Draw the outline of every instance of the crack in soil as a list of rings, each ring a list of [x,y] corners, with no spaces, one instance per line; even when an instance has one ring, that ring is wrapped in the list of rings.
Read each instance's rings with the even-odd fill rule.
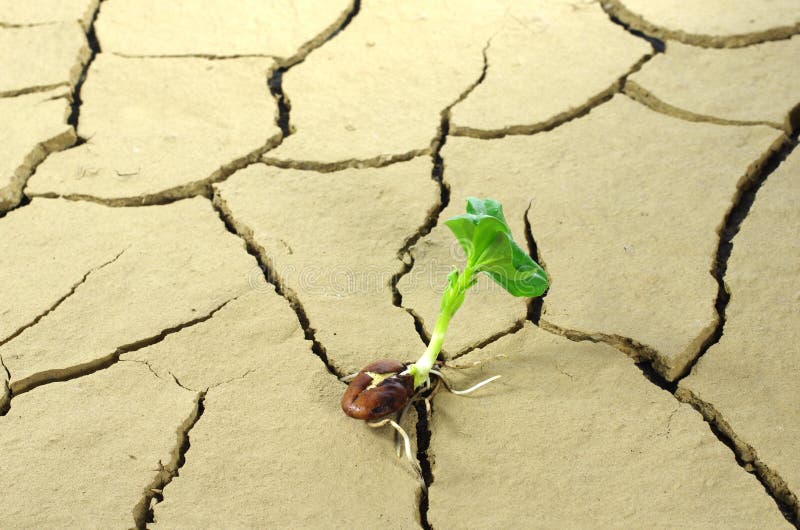
[[[651,361],[637,361],[635,365],[646,379],[661,389],[669,393],[678,401],[690,405],[700,413],[716,438],[730,450],[739,466],[749,473],[754,474],[764,487],[766,494],[772,498],[781,512],[787,520],[799,528],[800,514],[800,505],[797,498],[788,488],[784,480],[756,457],[755,450],[740,439],[730,426],[710,404],[702,401],[685,388],[678,388],[678,384],[663,377],[652,365]],[[612,345],[606,340],[578,332],[552,327],[545,322],[541,329],[564,337],[575,342],[604,342]]]
[[[661,39],[633,27],[619,18],[601,1],[599,3],[601,8],[606,14],[611,22],[622,27],[626,31],[632,35],[647,40],[653,48],[655,53],[663,53],[666,48],[665,42]]]
[[[60,194],[49,192],[27,195],[31,197],[52,198],[60,198],[73,201],[83,201],[96,203],[111,207],[132,207],[169,204],[177,201],[200,196],[210,199],[213,195],[212,184],[224,181],[234,173],[251,165],[259,162],[261,156],[281,143],[283,135],[279,133],[267,140],[265,144],[249,153],[222,166],[206,178],[176,186],[156,193],[109,199],[85,194]]]
[[[728,262],[733,248],[733,242],[749,212],[759,190],[767,179],[796,147],[798,140],[797,135],[792,138],[784,136],[772,145],[767,152],[750,166],[738,184],[732,204],[718,230],[719,239],[714,262],[710,272],[718,284],[718,291],[715,303],[715,310],[718,316],[718,323],[702,344],[698,353],[678,376],[675,380],[677,382],[689,375],[696,364],[709,349],[721,339],[726,321],[726,311],[730,298],[730,293],[725,283]]]
[[[779,474],[773,471],[764,463],[758,457],[755,449],[738,437],[730,425],[713,405],[700,399],[688,389],[681,387],[674,392],[675,399],[690,405],[701,414],[719,440],[732,450],[739,465],[748,472],[755,475],[763,486],[767,494],[774,500],[781,512],[787,520],[796,527],[800,529],[800,504],[797,497],[789,488],[787,484]]]
[[[424,402],[418,402],[414,404],[418,420],[416,426],[417,452],[416,456],[422,473],[422,477],[425,485],[425,489],[420,488],[419,495],[419,523],[424,530],[431,530],[431,526],[428,520],[429,498],[429,494],[430,488],[434,481],[432,466],[434,459],[431,453],[430,442],[432,436],[432,432],[430,428],[430,418]],[[430,399],[431,409],[430,414],[433,415],[433,399]]]
[[[163,501],[163,490],[171,483],[173,479],[179,476],[179,470],[185,465],[186,455],[191,446],[190,437],[190,432],[203,415],[206,392],[198,392],[195,402],[195,406],[189,416],[177,429],[177,443],[171,454],[171,460],[165,465],[159,461],[158,465],[159,469],[152,482],[145,487],[142,497],[132,510],[132,514],[136,529],[145,530],[147,523],[155,523],[153,505],[153,499],[156,504]]]
[[[738,231],[742,221],[747,213],[757,190],[766,178],[789,153],[797,142],[783,135],[768,147],[764,154],[751,164],[736,184],[736,191],[731,202],[731,206],[716,230],[719,241],[714,261],[709,272],[718,283],[718,292],[715,305],[716,322],[699,333],[692,343],[694,345],[681,354],[681,358],[674,356],[671,360],[656,349],[633,338],[615,334],[569,329],[541,319],[538,326],[548,331],[576,341],[587,340],[606,343],[628,355],[637,363],[649,363],[659,374],[670,374],[665,378],[676,383],[688,374],[696,363],[712,345],[716,343],[722,335],[725,320],[724,313],[729,297],[723,280],[732,243],[730,241]],[[679,369],[675,367],[676,361],[685,360],[685,366]]]
[[[539,254],[538,245],[534,238],[528,214],[533,205],[533,199],[530,200],[527,210],[525,210],[523,218],[525,230],[525,237],[528,248],[528,253],[535,262],[540,265],[547,275],[548,281],[550,281],[550,276],[547,271],[546,267]],[[531,321],[534,325],[538,326],[543,312],[544,299],[550,290],[548,285],[548,289],[540,296],[529,300],[528,305],[527,320]]]
[[[798,143],[797,133],[792,139],[783,138],[774,143],[767,152],[750,166],[737,184],[737,191],[730,208],[718,230],[719,240],[715,261],[711,272],[718,283],[718,295],[714,306],[719,317],[718,323],[704,342],[698,354],[675,381],[670,381],[660,374],[667,368],[661,363],[658,352],[629,338],[603,334],[589,334],[573,330],[567,330],[544,321],[540,322],[540,328],[575,341],[604,342],[632,356],[645,378],[680,401],[690,405],[701,414],[718,440],[731,449],[739,466],[756,476],[782,513],[790,523],[800,528],[800,504],[783,479],[757,458],[754,449],[739,438],[731,427],[711,404],[703,401],[684,388],[678,388],[678,382],[691,372],[692,368],[708,349],[721,339],[725,323],[725,312],[730,296],[724,281],[735,235],[749,212],[758,191],[768,177],[792,151]]]
[[[621,351],[630,357],[636,362],[650,362],[658,369],[667,369],[667,365],[663,363],[659,353],[651,347],[628,337],[614,334],[609,334],[598,332],[588,332],[561,327],[546,320],[540,319],[539,324],[540,328],[549,332],[577,342],[581,341],[600,342],[605,343]]]
[[[319,35],[302,46],[294,56],[285,59],[275,58],[277,66],[268,73],[268,85],[271,95],[275,99],[278,111],[275,122],[281,131],[282,136],[278,145],[287,137],[294,133],[295,129],[290,124],[291,103],[283,90],[283,75],[294,66],[303,62],[309,53],[323,45],[347,28],[355,16],[360,12],[361,0],[354,0],[351,4],[349,9],[345,11],[341,17]],[[278,167],[291,167],[278,165]]]
[[[77,135],[80,110],[82,103],[81,94],[81,90],[87,78],[88,71],[96,56],[101,50],[96,34],[94,26],[100,11],[103,0],[99,0],[97,5],[90,19],[86,33],[88,43],[90,52],[88,58],[84,64],[74,88],[72,92],[72,98],[71,111],[67,119],[67,124],[71,125],[75,130]],[[75,145],[80,145],[87,140],[78,136],[78,141]]]
[[[262,160],[268,165],[284,168],[311,170],[323,173],[328,173],[350,168],[358,169],[363,168],[378,168],[400,162],[407,161],[420,156],[430,155],[434,160],[434,165],[439,157],[439,153],[450,130],[450,119],[451,109],[466,98],[485,78],[488,66],[487,51],[491,43],[491,37],[482,51],[484,65],[479,78],[458,96],[456,100],[440,112],[441,119],[438,133],[428,148],[414,149],[403,153],[383,154],[367,159],[349,159],[332,162],[320,162],[316,161],[279,159],[265,156]],[[286,100],[281,88],[281,97]],[[287,101],[287,106],[291,106]]]
[[[656,97],[653,93],[633,81],[627,80],[622,91],[626,96],[656,112],[687,121],[712,123],[719,125],[749,126],[760,125],[767,126],[791,133],[791,128],[790,121],[788,117],[784,125],[777,123],[757,120],[753,121],[743,120],[733,120],[695,113],[688,110],[673,106]]]
[[[506,336],[514,334],[522,329],[526,321],[531,322],[538,327],[543,309],[543,301],[549,290],[549,288],[539,297],[529,299],[528,304],[528,311],[525,319],[521,319],[505,330],[498,332],[484,340],[474,345],[467,347],[459,352],[449,360],[453,361],[474,351],[483,348],[500,339]],[[534,239],[528,214],[533,204],[533,200],[531,200],[523,215],[523,220],[525,228],[525,237],[528,248],[528,252],[532,259],[542,267],[547,273],[545,265],[541,260],[538,250],[538,246]]]
[[[105,262],[100,265],[93,268],[86,272],[79,281],[72,285],[70,289],[52,305],[44,311],[36,316],[29,322],[24,325],[8,336],[4,339],[0,340],[0,347],[8,343],[19,336],[26,330],[34,326],[43,318],[58,308],[62,303],[73,295],[80,286],[86,282],[89,277],[94,273],[117,261],[130,247],[126,247],[110,260]]]
[[[11,390],[8,382],[11,380],[11,373],[5,364],[1,354],[0,356],[0,365],[4,371],[6,377],[3,383],[2,391],[0,393],[0,417],[5,416],[10,409],[10,402],[12,398]]]
[[[276,102],[277,108],[277,113],[275,121],[280,130],[282,135],[282,139],[292,134],[294,130],[290,125],[290,116],[291,106],[283,91],[282,80],[283,82],[283,75],[288,69],[284,67],[277,67],[269,73],[267,82],[270,93]]]
[[[255,239],[253,231],[249,226],[236,220],[224,200],[219,194],[215,192],[212,204],[228,231],[242,240],[248,253],[255,258],[264,275],[265,280],[275,288],[277,294],[285,298],[294,312],[304,332],[305,339],[312,343],[312,351],[323,363],[328,371],[338,379],[345,375],[329,361],[326,348],[315,336],[315,328],[311,325],[306,312],[298,296],[291,288],[287,287],[283,281],[275,272],[270,259],[265,250]]]
[[[60,87],[69,87],[69,82],[61,82],[48,85],[39,85],[26,87],[18,89],[0,92],[0,98],[10,98],[34,93],[47,92]]]
[[[276,58],[276,66],[267,73],[267,83],[271,96],[275,99],[277,106],[275,121],[281,132],[267,139],[264,145],[243,156],[223,165],[206,178],[173,187],[166,190],[148,194],[109,199],[85,194],[68,194],[62,195],[50,192],[30,195],[30,197],[59,198],[76,201],[89,201],[113,207],[131,207],[149,205],[161,205],[192,197],[201,196],[211,199],[213,195],[212,184],[224,181],[234,173],[255,163],[261,162],[264,155],[279,146],[293,131],[289,123],[290,103],[282,89],[282,75],[292,67],[304,61],[307,55],[328,41],[345,28],[360,9],[360,0],[355,0],[348,9],[332,24],[321,33],[302,45],[294,56],[287,58]],[[99,13],[100,4],[93,15],[87,36],[90,44],[91,54],[84,68],[74,91],[71,113],[67,121],[77,131],[81,103],[80,91],[86,79],[90,65],[101,50],[94,31],[94,23]],[[89,140],[78,136],[78,140],[71,147],[76,147],[85,143]],[[205,57],[210,60],[220,59],[224,57]],[[188,55],[185,57],[202,57],[202,55]]]
[[[400,280],[413,269],[415,261],[411,248],[423,237],[431,232],[438,224],[439,218],[450,202],[450,187],[444,178],[444,161],[441,155],[442,149],[446,143],[450,130],[451,111],[453,107],[468,97],[474,89],[484,81],[488,68],[488,61],[487,52],[491,43],[490,38],[482,50],[483,60],[482,70],[478,78],[461,93],[458,98],[440,112],[440,122],[436,136],[431,141],[429,152],[433,163],[431,178],[440,187],[440,199],[438,204],[429,209],[426,221],[417,232],[407,238],[397,255],[398,259],[403,263],[403,267],[392,277],[390,282],[393,305],[403,309],[413,318],[415,328],[423,343],[427,345],[430,339],[430,334],[426,329],[422,318],[414,309],[402,306],[402,294],[397,287]]]
[[[107,52],[111,55],[128,59],[171,59],[194,58],[204,59],[213,61],[220,60],[229,60],[245,58],[258,58],[271,59],[277,61],[282,60],[281,58],[273,55],[257,53],[221,55],[198,53],[174,54],[129,54],[121,52]]]
[[[274,58],[278,66],[268,74],[268,86],[278,105],[278,115],[276,122],[285,137],[293,133],[294,129],[290,125],[290,117],[291,105],[289,99],[285,96],[282,86],[283,74],[296,65],[303,62],[308,54],[326,43],[347,28],[355,16],[360,12],[361,0],[353,0],[349,8],[332,24],[317,36],[301,46],[294,56],[287,58]]]
[[[77,128],[79,109],[81,104],[80,91],[85,81],[88,70],[96,55],[100,50],[94,30],[94,24],[100,9],[101,0],[99,0],[90,20],[86,34],[89,47],[89,54],[84,63],[70,95],[68,96],[71,102],[69,114],[65,123],[70,126],[70,130],[62,134],[38,144],[26,158],[25,164],[27,168],[19,178],[19,194],[21,198],[13,208],[9,208],[8,211],[26,206],[30,202],[25,194],[25,188],[29,179],[33,175],[40,164],[52,153],[70,148],[85,142],[77,133]],[[0,94],[1,97],[48,91],[62,86],[69,87],[69,83],[65,82],[46,86],[30,87],[10,93]],[[85,49],[80,52],[82,61]],[[7,212],[0,212],[1,219]],[[52,23],[31,25],[47,25]]]
[[[462,136],[480,139],[497,139],[512,135],[531,135],[552,130],[575,119],[585,116],[595,108],[610,100],[614,95],[623,91],[629,76],[637,72],[650,60],[656,55],[665,51],[665,43],[659,39],[632,28],[604,9],[613,23],[619,25],[633,36],[646,40],[653,50],[651,54],[646,54],[638,61],[624,74],[605,90],[593,96],[583,104],[556,115],[541,123],[505,127],[500,129],[480,129],[463,126],[455,126],[452,133],[455,136]]]
[[[122,363],[129,362],[137,363],[145,365],[152,375],[162,380],[167,380],[162,377],[156,371],[148,361],[143,359],[121,359],[118,361]],[[170,374],[171,376],[171,371]]]
[[[89,375],[100,370],[106,369],[120,361],[120,356],[161,342],[169,336],[182,330],[211,319],[220,310],[238,297],[234,297],[222,303],[205,315],[181,323],[175,326],[164,329],[155,335],[126,344],[117,348],[108,355],[77,365],[65,368],[58,368],[39,372],[25,378],[12,382],[10,386],[12,395],[16,396],[34,389],[45,384],[67,381]]]
[[[631,11],[619,0],[602,0],[600,4],[603,10],[611,17],[620,21],[624,25],[644,34],[652,35],[662,40],[674,40],[694,46],[710,48],[737,48],[765,42],[788,39],[800,32],[800,22],[792,25],[777,27],[757,32],[726,36],[710,35],[688,33],[681,30],[672,30],[650,23],[641,16]]]
[[[531,135],[550,131],[573,120],[586,116],[594,109],[610,100],[617,94],[623,91],[628,77],[637,72],[660,51],[654,47],[653,53],[645,55],[638,61],[623,75],[603,91],[594,95],[583,104],[560,113],[542,122],[531,124],[510,126],[499,129],[479,129],[466,126],[455,126],[451,135],[481,139],[499,139],[507,136],[522,135]]]
[[[273,166],[285,169],[292,169],[307,170],[322,173],[328,173],[335,172],[347,169],[380,168],[400,162],[408,161],[417,157],[431,154],[431,148],[424,148],[409,151],[405,153],[395,154],[384,154],[368,159],[350,159],[333,162],[306,161],[279,159],[271,157],[263,157],[263,161],[266,165]]]
[[[21,28],[26,28],[43,26],[54,25],[60,23],[57,21],[42,22],[30,23],[12,23],[0,21],[0,28],[16,29]]]
[[[448,362],[454,361],[474,351],[485,347],[493,343],[506,336],[514,334],[523,329],[525,323],[528,318],[522,318],[504,330],[499,331],[476,343],[468,346],[460,350],[451,356],[448,360]]]
[[[7,212],[24,206],[30,202],[24,191],[29,179],[35,172],[39,165],[52,153],[64,150],[74,145],[77,139],[74,128],[70,126],[66,131],[42,142],[37,143],[24,159],[22,165],[14,172],[10,186],[13,188],[11,201],[0,202],[0,209],[5,209],[0,214],[0,218],[4,217]]]

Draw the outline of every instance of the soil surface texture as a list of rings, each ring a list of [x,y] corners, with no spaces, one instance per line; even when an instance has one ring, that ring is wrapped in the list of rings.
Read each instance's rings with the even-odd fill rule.
[[[0,529],[379,528],[639,528],[800,529],[800,5],[797,0],[457,0],[267,0],[167,2],[152,0],[0,0],[0,448]],[[440,358],[443,379],[396,419],[408,437],[346,417],[340,405],[347,377],[380,358],[413,363],[430,341],[449,273],[467,259],[444,221],[463,212],[468,196],[500,200],[515,241],[547,271],[551,286],[540,299],[515,298],[482,274],[450,324]],[[446,391],[470,387],[495,375],[501,378],[465,396]]]

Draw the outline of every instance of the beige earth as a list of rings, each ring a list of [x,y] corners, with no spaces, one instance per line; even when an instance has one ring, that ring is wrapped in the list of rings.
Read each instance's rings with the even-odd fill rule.
[[[339,27],[354,8],[352,0],[327,0],[323,2],[312,0],[276,0],[269,2],[254,0],[241,0],[233,3],[222,0],[211,0],[186,4],[177,2],[106,0],[102,4],[102,15],[97,18],[96,29],[104,51],[127,56],[190,56],[231,57],[247,55],[271,56],[285,65],[302,59],[306,53],[323,42]]]
[[[630,361],[605,344],[569,341],[527,323],[522,329],[459,359],[456,366],[480,365],[446,373],[462,385],[494,373],[504,378],[475,398],[447,395],[438,396],[432,420],[435,481],[431,487],[429,521],[433,527],[462,528],[558,527],[566,521],[577,527],[640,527],[654,526],[734,528],[744,521],[770,528],[788,527],[770,500],[761,495],[762,485],[743,472],[690,406],[676,402],[673,396],[648,382]],[[479,496],[475,493],[475,479],[483,485]]]
[[[798,151],[800,7],[795,0],[679,2],[675,0],[395,1],[127,2],[122,0],[0,1],[0,118],[5,126],[0,161],[0,528],[788,528],[800,526],[800,265],[800,156]],[[413,363],[430,341],[448,274],[467,259],[443,221],[462,212],[468,196],[501,200],[514,240],[546,269],[551,286],[542,299],[515,298],[481,275],[447,330],[441,372],[454,390],[502,376],[464,397],[439,384],[397,421],[409,436],[410,463],[390,426],[372,428],[341,413],[342,378],[383,357]]]
[[[28,0],[21,2],[14,0],[0,0],[0,26],[28,26],[48,24],[56,22],[78,21],[85,30],[89,30],[100,0]]]
[[[82,106],[77,133],[86,142],[43,161],[25,189],[30,196],[61,196],[98,201],[114,205],[145,204],[194,195],[207,191],[210,183],[224,178],[255,159],[280,140],[280,131],[273,121],[276,110],[275,102],[265,89],[265,77],[274,64],[271,59],[247,58],[218,61],[202,58],[125,58],[109,54],[99,54],[90,67],[82,93],[86,101]]]
[[[800,31],[800,17],[795,0],[708,0],[688,3],[681,0],[601,0],[602,5],[610,14],[644,34],[663,39],[672,39],[703,47],[741,47],[760,42],[784,39]]]
[[[800,153],[793,152],[763,185],[735,241],[736,250],[729,261],[726,282],[731,298],[726,313],[726,322],[722,339],[701,358],[690,376],[681,381],[677,394],[680,399],[697,406],[706,417],[713,417],[732,439],[745,460],[761,468],[770,484],[788,504],[797,506],[797,495],[800,490],[800,465],[792,448],[800,437],[800,423],[796,422],[800,392],[800,357],[795,354],[800,337],[800,237]],[[744,401],[742,394],[764,396],[761,400]]]
[[[71,109],[67,99],[68,91],[63,88],[45,92],[37,92],[10,98],[0,98],[0,120],[6,124],[8,135],[6,141],[0,144],[0,213],[18,205],[22,198],[22,191],[28,179],[38,166],[49,154],[73,145],[77,139],[74,129],[65,122]]]
[[[789,39],[753,45],[743,49],[705,49],[674,42],[669,43],[667,52],[656,56],[638,72],[631,75],[625,87],[626,93],[660,110],[689,120],[706,121],[724,124],[762,124],[784,128],[790,133],[800,125],[800,107],[797,100],[797,87],[800,82],[800,69],[796,68],[796,61],[800,54],[800,36]],[[685,78],[685,68],[695,73],[689,83]]]
[[[0,27],[0,65],[3,75],[0,79],[0,97],[8,97],[60,87],[70,88],[75,85],[90,54],[87,38],[78,22],[64,22],[25,27]]]

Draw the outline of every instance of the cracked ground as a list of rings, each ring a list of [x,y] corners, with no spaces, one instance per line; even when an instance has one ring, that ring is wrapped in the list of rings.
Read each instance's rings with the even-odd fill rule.
[[[0,0],[0,283],[0,528],[800,528],[800,38],[798,0],[727,0],[477,1],[304,0],[161,2],[154,0]],[[429,340],[449,270],[465,261],[443,220],[461,213],[468,195],[501,200],[516,240],[547,270],[552,286],[541,300],[515,299],[482,277],[450,326],[442,354],[447,378],[459,389],[496,374],[503,378],[466,398],[436,391],[428,409],[419,402],[404,420],[422,476],[395,454],[392,433],[345,417],[338,404],[346,387],[339,379],[382,357],[414,362]]]

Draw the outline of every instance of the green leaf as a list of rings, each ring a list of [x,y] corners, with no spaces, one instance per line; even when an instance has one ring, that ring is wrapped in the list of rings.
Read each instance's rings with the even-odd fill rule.
[[[469,257],[472,247],[472,240],[477,222],[472,214],[462,214],[447,220],[444,224],[449,227],[467,256]]]
[[[467,267],[476,272],[485,272],[496,282],[514,296],[534,297],[543,294],[549,285],[546,273],[532,258],[514,242],[503,213],[502,206],[499,202],[491,199],[479,199],[469,196],[466,207],[467,213],[449,219],[444,223],[451,229],[467,255]]]
[[[448,219],[445,223],[455,235],[470,262],[474,261],[492,241],[497,232],[510,232],[502,212],[502,206],[496,201],[489,199],[483,201],[473,198],[468,198],[467,213]],[[498,217],[484,212],[491,212],[500,216]]]
[[[508,225],[503,213],[502,206],[499,202],[492,199],[480,199],[473,197],[467,197],[466,211],[470,214],[481,215],[485,215],[497,218],[506,226]]]
[[[507,253],[501,259],[506,259],[510,260],[512,256],[510,247],[502,241],[508,241],[508,238],[498,238],[500,234],[510,236],[509,230],[506,224],[494,217],[486,216],[481,216],[474,230],[472,238],[471,249],[468,253],[468,264],[477,269],[479,263],[498,259],[501,253]]]
[[[507,290],[510,294],[520,297],[539,297],[549,288],[549,281],[544,270],[511,239],[512,259],[492,266],[483,270],[497,283]]]

